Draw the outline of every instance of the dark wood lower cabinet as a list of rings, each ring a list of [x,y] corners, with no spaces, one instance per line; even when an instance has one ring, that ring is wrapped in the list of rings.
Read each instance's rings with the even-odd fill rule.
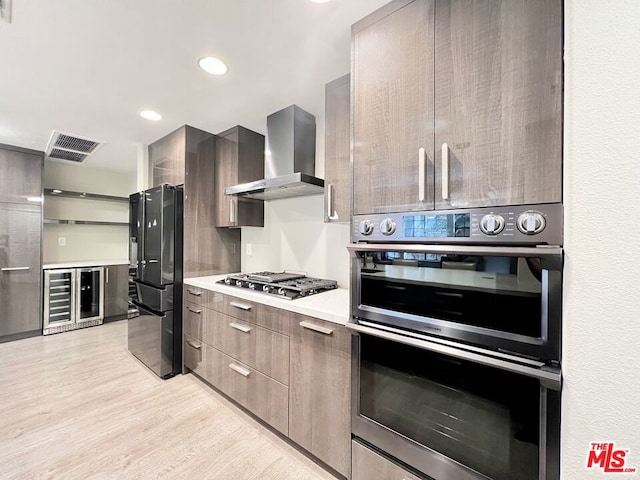
[[[350,453],[350,405],[351,377],[350,373],[351,357],[351,335],[347,329],[340,325],[296,314],[292,314],[291,353],[291,366],[289,400],[289,435],[292,440],[343,475],[348,476],[351,464]]]
[[[113,320],[126,317],[128,311],[129,265],[111,265],[104,267],[104,314],[105,320],[113,319]]]
[[[41,263],[41,239],[42,217],[40,206],[4,203],[0,203],[0,342],[40,333],[42,328],[41,315],[42,276]]]
[[[254,414],[343,476],[349,477],[351,469],[350,393],[351,389],[351,333],[343,326],[250,301],[186,285],[184,315],[184,366]]]

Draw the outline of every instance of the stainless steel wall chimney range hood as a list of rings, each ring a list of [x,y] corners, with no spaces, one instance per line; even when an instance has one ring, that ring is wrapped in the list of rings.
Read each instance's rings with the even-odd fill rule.
[[[225,194],[262,200],[272,200],[292,197],[324,194],[324,180],[314,176],[315,167],[316,127],[314,116],[294,104],[267,117],[267,137],[265,157],[265,179],[237,185],[225,188]]]

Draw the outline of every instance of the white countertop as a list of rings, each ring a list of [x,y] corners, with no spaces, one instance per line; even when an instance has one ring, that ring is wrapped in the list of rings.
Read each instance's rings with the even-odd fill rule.
[[[120,259],[118,260],[102,260],[80,261],[60,263],[52,263],[43,265],[43,269],[53,269],[74,268],[95,267],[100,266],[123,265],[129,265],[129,259]]]
[[[341,288],[316,294],[308,297],[289,300],[276,296],[243,288],[234,287],[216,282],[225,278],[227,274],[221,275],[190,278],[184,280],[184,284],[237,297],[316,318],[343,325],[347,323],[349,316],[349,308],[350,298],[348,289]]]

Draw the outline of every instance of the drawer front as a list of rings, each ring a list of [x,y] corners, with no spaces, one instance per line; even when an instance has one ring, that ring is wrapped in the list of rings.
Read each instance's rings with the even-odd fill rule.
[[[200,306],[215,309],[219,309],[218,303],[219,305],[222,300],[222,295],[202,288],[185,285],[184,288],[184,301]]]
[[[203,335],[203,327],[204,317],[206,314],[206,309],[203,307],[189,302],[185,302],[183,316],[183,325],[184,333],[198,340],[204,340]]]
[[[288,435],[288,387],[264,375],[235,359],[204,343],[185,335],[185,364],[195,373],[283,434]]]
[[[290,316],[288,311],[272,307],[258,303],[235,297],[224,295],[221,312],[241,320],[255,324],[289,336],[290,328]]]
[[[203,360],[204,346],[201,341],[186,334],[184,336],[184,344],[183,348],[184,356],[184,365],[188,368],[202,377],[208,379],[204,371],[205,367]]]
[[[365,447],[356,441],[352,441],[352,480],[420,480],[421,477],[415,476],[404,469],[375,452]]]
[[[264,328],[221,313],[204,309],[203,341],[268,376],[286,385],[289,383],[289,337]]]

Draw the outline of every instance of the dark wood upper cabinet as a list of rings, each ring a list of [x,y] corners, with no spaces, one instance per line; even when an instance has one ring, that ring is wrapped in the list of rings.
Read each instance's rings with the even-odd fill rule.
[[[185,178],[185,162],[186,136],[188,127],[184,126],[164,137],[149,145],[148,149],[149,153],[149,176],[150,188],[167,183],[173,185],[177,185],[184,184]]]
[[[562,0],[494,0],[490,1],[436,0],[435,21],[436,54],[435,83],[436,209],[561,202],[562,184]],[[448,154],[448,171],[443,170],[443,143]],[[448,193],[443,195],[443,185],[448,181]]]
[[[395,0],[354,25],[352,31],[352,64],[354,214],[560,202],[562,177],[562,0]]]
[[[163,183],[184,184],[184,212],[183,269],[185,278],[218,274],[240,270],[240,230],[216,228],[215,217],[216,207],[220,200],[215,190],[217,171],[216,151],[218,138],[213,134],[185,125],[149,146],[149,161],[152,186],[157,186]]]
[[[0,202],[33,204],[34,199],[42,196],[43,160],[45,155],[41,152],[0,144]],[[29,201],[30,196],[32,200]]]
[[[433,88],[434,60],[433,39],[434,0],[416,0],[412,1],[395,1],[355,24],[352,29],[353,137],[353,186],[354,214],[423,210],[433,209]]]
[[[264,178],[264,161],[265,139],[263,135],[240,126],[236,126],[217,135],[216,153],[217,161],[215,186],[217,199],[217,203],[215,207],[215,221],[217,227],[264,226],[264,201],[224,195],[224,189],[227,187]]]
[[[352,179],[350,159],[350,150],[351,146],[350,137],[350,73],[327,84],[325,90],[325,218],[325,222],[334,222],[349,223],[351,219],[351,187]]]

